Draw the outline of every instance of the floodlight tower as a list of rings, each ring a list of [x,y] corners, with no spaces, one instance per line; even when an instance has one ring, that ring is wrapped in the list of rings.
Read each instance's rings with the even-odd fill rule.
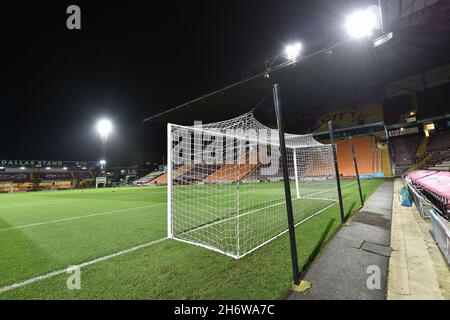
[[[106,144],[108,136],[111,133],[112,129],[112,124],[109,120],[105,119],[101,119],[97,124],[97,130],[100,136],[101,140],[101,152],[100,165],[101,173],[103,174],[105,173],[106,165]]]

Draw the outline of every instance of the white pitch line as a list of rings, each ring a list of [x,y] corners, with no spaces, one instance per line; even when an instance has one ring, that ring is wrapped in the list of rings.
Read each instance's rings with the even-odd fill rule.
[[[11,227],[0,229],[0,232],[5,231],[19,229],[27,228],[31,227],[57,223],[75,220],[99,216],[112,214],[129,211],[148,208],[150,207],[163,206],[168,205],[165,203],[159,203],[161,204],[156,204],[138,207],[115,210],[97,213],[86,215],[60,219],[41,222],[30,224]]]
[[[314,193],[310,194],[306,194],[305,196],[314,196],[318,194],[320,194],[334,190],[337,190],[333,188],[330,189],[328,189]],[[356,182],[352,182],[347,184],[346,184],[342,186],[342,188],[358,183]]]
[[[127,249],[105,256],[88,261],[75,266],[81,269],[82,268],[116,257],[122,255],[156,244],[168,239],[167,237],[159,239]],[[0,294],[5,292],[25,286],[30,284],[57,276],[67,272],[69,267],[55,271],[23,281],[2,287],[0,287]]]

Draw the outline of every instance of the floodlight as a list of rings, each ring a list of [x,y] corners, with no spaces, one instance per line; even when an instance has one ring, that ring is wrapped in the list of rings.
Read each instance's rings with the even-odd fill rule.
[[[103,165],[107,164],[106,163],[106,160],[100,160],[100,164]]]
[[[46,170],[50,170],[51,168],[50,167],[46,167]]]
[[[289,60],[295,61],[298,56],[300,55],[302,48],[302,47],[301,43],[297,42],[293,44],[291,44],[286,46],[285,51],[286,55]]]
[[[86,170],[87,168],[86,167],[82,167],[82,170]]]
[[[0,167],[0,170],[4,170],[6,168],[4,167]]]
[[[97,124],[97,129],[99,133],[102,138],[106,138],[112,130],[112,124],[109,120],[103,119],[104,120],[100,120]]]
[[[63,170],[68,170],[68,168],[67,167],[63,167]]]
[[[20,167],[20,170],[25,170],[27,168],[24,167]]]
[[[346,23],[346,27],[347,31],[351,37],[357,39],[367,37],[371,37],[374,31],[377,27],[378,22],[377,21],[377,17],[372,8],[368,8],[368,9],[356,11],[347,17]]]

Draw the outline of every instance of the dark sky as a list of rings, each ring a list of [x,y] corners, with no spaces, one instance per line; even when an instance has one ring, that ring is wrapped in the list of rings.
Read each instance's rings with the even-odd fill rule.
[[[238,72],[279,53],[288,41],[315,37],[329,17],[329,11],[336,13],[336,1],[248,0],[165,1],[165,5],[160,1],[64,1],[10,1],[2,4],[1,29],[1,71],[0,80],[1,140],[0,159],[97,160],[99,155],[99,140],[95,130],[95,121],[103,116],[113,120],[115,128],[108,145],[108,157],[113,164],[129,164],[135,151],[160,152],[164,143],[160,128],[142,128],[140,124],[142,119],[159,111],[176,97],[184,96],[232,73]],[[66,7],[71,4],[80,5],[82,12],[82,31],[73,31],[66,29]]]

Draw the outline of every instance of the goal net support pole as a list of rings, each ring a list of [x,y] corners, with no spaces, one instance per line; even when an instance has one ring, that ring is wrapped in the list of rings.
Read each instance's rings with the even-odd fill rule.
[[[172,183],[173,185],[172,176],[172,125],[169,123],[167,126],[167,238],[173,238],[172,218],[173,214],[172,209]]]
[[[364,200],[362,192],[358,167],[356,157],[354,145],[352,138],[353,137],[349,137],[349,141],[350,141],[352,155],[355,171],[358,187],[360,199],[361,208],[362,207],[364,206]]]
[[[298,172],[297,155],[297,149],[293,149],[293,154],[294,170],[294,174],[296,191],[297,199],[301,198],[300,197],[299,183]]]
[[[283,174],[283,175],[287,213],[289,233],[291,254],[294,285],[300,285],[300,274],[298,265],[298,261],[296,241],[294,221],[292,203],[288,168],[287,155],[282,118],[282,114],[281,105],[279,85],[274,83],[273,90],[274,105],[276,116],[279,136],[280,152]],[[297,173],[296,176],[297,194],[298,196],[298,184]],[[294,155],[296,153],[294,149]]]
[[[335,171],[336,176],[337,190],[338,196],[341,221],[343,225],[345,222],[345,216],[344,212],[342,194],[341,187],[339,170],[338,165],[337,154],[336,147],[334,139],[334,132],[333,125],[332,121],[329,121],[328,124],[329,134],[330,138],[330,142],[332,146],[332,150],[333,154]]]

